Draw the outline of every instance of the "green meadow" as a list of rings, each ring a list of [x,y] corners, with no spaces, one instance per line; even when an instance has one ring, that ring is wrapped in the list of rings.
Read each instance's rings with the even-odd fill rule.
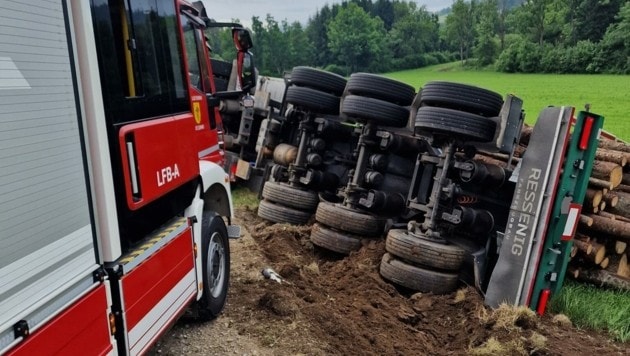
[[[492,71],[463,69],[458,63],[450,63],[418,69],[402,71],[384,74],[387,76],[407,83],[418,89],[429,81],[442,80],[469,84],[492,90],[502,95],[511,94],[515,95],[523,100],[527,123],[533,124],[543,108],[549,106],[572,106],[579,110],[583,110],[586,104],[590,104],[591,112],[604,116],[604,129],[626,141],[630,141],[630,75],[569,75],[547,74],[520,74],[500,73]]]

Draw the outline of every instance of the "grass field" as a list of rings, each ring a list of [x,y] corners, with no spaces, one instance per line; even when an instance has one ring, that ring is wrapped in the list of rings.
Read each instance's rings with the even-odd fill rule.
[[[547,106],[573,106],[582,111],[586,103],[591,104],[591,111],[605,117],[604,129],[616,135],[623,140],[630,141],[630,75],[564,75],[542,74],[513,74],[484,71],[465,70],[457,63],[450,63],[425,68],[389,73],[384,75],[408,83],[417,89],[429,81],[440,80],[464,83],[473,85],[495,91],[502,95],[513,94],[523,100],[527,123],[533,123],[542,109]]]

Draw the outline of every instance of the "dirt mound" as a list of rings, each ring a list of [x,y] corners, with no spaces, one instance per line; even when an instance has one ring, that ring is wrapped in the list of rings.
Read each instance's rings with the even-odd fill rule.
[[[286,320],[301,330],[296,337],[318,340],[316,350],[296,347],[295,352],[354,355],[465,354],[489,355],[502,354],[564,354],[567,350],[565,343],[556,342],[568,334],[575,334],[570,342],[576,350],[592,349],[593,345],[584,346],[590,342],[568,325],[555,324],[549,319],[540,319],[527,308],[502,307],[493,311],[484,307],[482,298],[474,288],[464,286],[456,292],[442,296],[409,292],[389,284],[380,277],[378,267],[384,252],[384,241],[370,241],[359,251],[347,256],[340,256],[314,246],[309,240],[310,226],[299,227],[281,224],[273,224],[260,220],[252,209],[239,212],[270,265],[283,279],[282,284],[270,281],[264,284],[254,303],[260,313],[277,321]],[[602,340],[595,347],[601,351],[620,352],[624,350]]]

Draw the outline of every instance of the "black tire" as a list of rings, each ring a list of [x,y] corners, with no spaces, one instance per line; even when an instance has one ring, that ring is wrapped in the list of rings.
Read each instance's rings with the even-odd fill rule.
[[[355,210],[349,209],[340,204],[336,204],[320,202],[317,208],[316,215],[316,221],[336,229],[347,232],[363,236],[377,236],[383,233],[385,223],[385,219],[377,216]]]
[[[339,113],[340,98],[331,94],[309,88],[296,86],[290,86],[287,90],[285,98],[286,102],[294,105],[303,109],[312,111],[318,113],[335,115]]]
[[[362,245],[360,237],[354,235],[331,229],[319,223],[316,223],[312,226],[310,238],[313,244],[318,246],[338,253],[347,255],[354,251],[356,251],[360,249]]]
[[[458,274],[434,271],[411,265],[397,259],[389,253],[385,253],[381,261],[380,268],[380,273],[382,277],[398,285],[417,291],[425,293],[444,294],[454,291],[456,289],[458,281]]]
[[[211,320],[215,318],[220,314],[224,307],[227,299],[230,271],[230,253],[229,242],[226,227],[222,218],[215,214],[204,213],[202,221],[202,258],[203,292],[201,297],[197,304],[198,318],[203,321]]]
[[[454,271],[459,270],[464,260],[466,252],[460,246],[449,244],[443,244],[410,235],[407,230],[399,229],[393,229],[388,232],[386,240],[386,251],[395,256],[407,261],[425,266],[443,270]]]
[[[319,202],[319,197],[317,193],[312,191],[299,189],[283,183],[268,181],[263,185],[262,197],[272,202],[278,203],[295,209],[314,212]]]
[[[348,81],[343,77],[334,73],[310,67],[302,66],[297,66],[292,69],[290,80],[292,84],[300,86],[307,87],[332,94],[336,96],[341,96]]]
[[[378,99],[404,106],[410,106],[415,96],[415,89],[411,85],[378,75],[367,73],[353,73],[350,77],[346,86],[347,90],[350,94],[364,96]]]
[[[354,95],[349,95],[344,98],[342,108],[342,113],[359,121],[368,121],[380,126],[402,127],[406,126],[408,122],[410,114],[407,108],[385,101],[373,98]]]
[[[264,199],[259,202],[258,212],[258,216],[264,219],[277,223],[288,223],[294,225],[303,225],[307,223],[312,214],[312,213],[291,208],[278,204],[276,204],[265,199]]]
[[[503,104],[503,98],[498,93],[474,86],[457,83],[434,81],[426,84],[422,89],[420,95],[420,106],[434,106],[458,110],[489,117],[498,116]]]
[[[433,107],[422,107],[418,109],[415,120],[415,125],[416,131],[424,131],[455,136],[468,141],[490,142],[494,137],[496,127],[496,123],[490,119],[485,117],[460,111],[445,108]]]

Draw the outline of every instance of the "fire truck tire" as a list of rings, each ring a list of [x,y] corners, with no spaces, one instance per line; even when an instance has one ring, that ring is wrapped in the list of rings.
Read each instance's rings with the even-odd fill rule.
[[[205,213],[202,222],[202,258],[203,292],[201,298],[198,302],[198,317],[202,320],[211,320],[215,318],[220,314],[224,307],[226,302],[229,282],[230,268],[230,251],[227,230],[224,221],[219,215]]]
[[[366,121],[371,122],[377,125],[395,127],[402,127],[406,126],[409,119],[410,114],[407,108],[385,101],[374,98],[354,95],[349,95],[344,98],[341,109],[342,113],[359,121]]]
[[[435,271],[415,266],[397,259],[389,253],[385,253],[381,261],[380,268],[380,273],[383,278],[401,286],[417,291],[425,293],[444,294],[454,291],[457,287],[458,279],[458,273],[451,273]]]
[[[356,251],[360,249],[362,245],[360,237],[354,235],[331,229],[319,223],[315,223],[312,227],[310,238],[313,244],[326,249],[342,254],[347,255],[354,251]]]
[[[427,83],[421,90],[420,95],[420,106],[434,106],[459,110],[488,117],[498,116],[503,104],[503,98],[497,93],[481,88],[465,84],[437,81]]]
[[[258,212],[258,216],[266,220],[277,223],[286,223],[294,225],[303,225],[307,223],[312,214],[312,213],[299,210],[285,206],[280,204],[276,204],[265,199],[264,199],[259,202]]]
[[[317,193],[312,191],[299,189],[283,183],[268,181],[263,186],[262,197],[266,200],[300,210],[309,211],[314,212],[319,202],[319,197]]]
[[[377,236],[383,233],[386,220],[380,217],[344,207],[343,205],[324,202],[320,202],[317,208],[316,215],[316,221],[335,229],[363,236]]]
[[[413,86],[388,78],[379,75],[367,73],[355,73],[350,76],[346,87],[349,94],[364,96],[378,99],[403,106],[410,106],[415,96],[415,90]]]
[[[420,107],[417,112],[415,120],[415,125],[416,131],[424,131],[454,136],[470,141],[488,142],[494,138],[497,123],[485,117],[465,112],[451,109],[435,107]]]
[[[425,266],[443,270],[454,271],[458,271],[464,260],[466,251],[457,245],[449,244],[444,244],[413,236],[403,229],[393,229],[388,232],[386,240],[386,251],[393,255],[405,260]]]
[[[287,103],[292,104],[305,110],[309,110],[318,113],[335,115],[339,113],[339,107],[340,101],[339,97],[333,95],[328,93],[305,87],[294,86],[290,86],[287,90],[285,99]]]
[[[344,77],[327,71],[320,70],[315,68],[303,66],[297,66],[292,69],[290,81],[293,84],[300,86],[311,88],[332,94],[336,96],[341,96],[345,88],[347,81]]]

